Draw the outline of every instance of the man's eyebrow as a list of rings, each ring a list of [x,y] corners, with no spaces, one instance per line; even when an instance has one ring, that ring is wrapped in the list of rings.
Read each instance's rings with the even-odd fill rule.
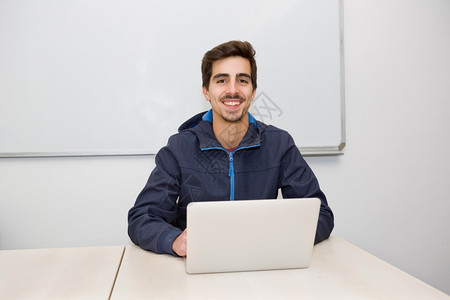
[[[219,73],[215,75],[214,74],[213,79],[216,79],[222,77],[229,77],[229,74],[225,73]]]
[[[250,75],[246,73],[239,73],[235,75],[238,77],[246,77],[250,79],[251,79],[251,75]]]

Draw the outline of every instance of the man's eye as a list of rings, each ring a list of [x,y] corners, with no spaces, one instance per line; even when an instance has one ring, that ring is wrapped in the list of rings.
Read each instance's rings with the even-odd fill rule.
[[[225,83],[227,81],[224,79],[218,79],[217,82],[219,84]]]
[[[244,79],[238,79],[238,82],[242,84],[247,84],[248,82],[248,80]]]

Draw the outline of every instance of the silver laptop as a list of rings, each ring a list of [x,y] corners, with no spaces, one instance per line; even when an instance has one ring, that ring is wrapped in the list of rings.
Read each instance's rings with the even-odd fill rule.
[[[321,201],[316,198],[302,199],[249,200],[233,201],[196,202],[190,203],[187,208],[187,244],[186,271],[191,274],[202,273],[266,270],[276,269],[307,268],[310,264]]]

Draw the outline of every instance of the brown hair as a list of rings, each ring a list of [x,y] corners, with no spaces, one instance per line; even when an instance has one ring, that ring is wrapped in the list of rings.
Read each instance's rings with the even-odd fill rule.
[[[210,80],[212,73],[212,65],[215,61],[229,57],[234,56],[240,56],[249,60],[251,69],[251,79],[253,90],[257,88],[257,69],[256,62],[254,57],[256,53],[252,46],[249,42],[245,41],[231,41],[221,44],[206,52],[203,58],[201,68],[203,85],[208,91],[209,87]]]

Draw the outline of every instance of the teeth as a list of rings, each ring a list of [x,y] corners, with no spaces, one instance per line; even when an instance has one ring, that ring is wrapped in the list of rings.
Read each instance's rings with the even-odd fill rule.
[[[226,105],[233,106],[239,105],[241,103],[238,101],[227,101],[223,103]]]

